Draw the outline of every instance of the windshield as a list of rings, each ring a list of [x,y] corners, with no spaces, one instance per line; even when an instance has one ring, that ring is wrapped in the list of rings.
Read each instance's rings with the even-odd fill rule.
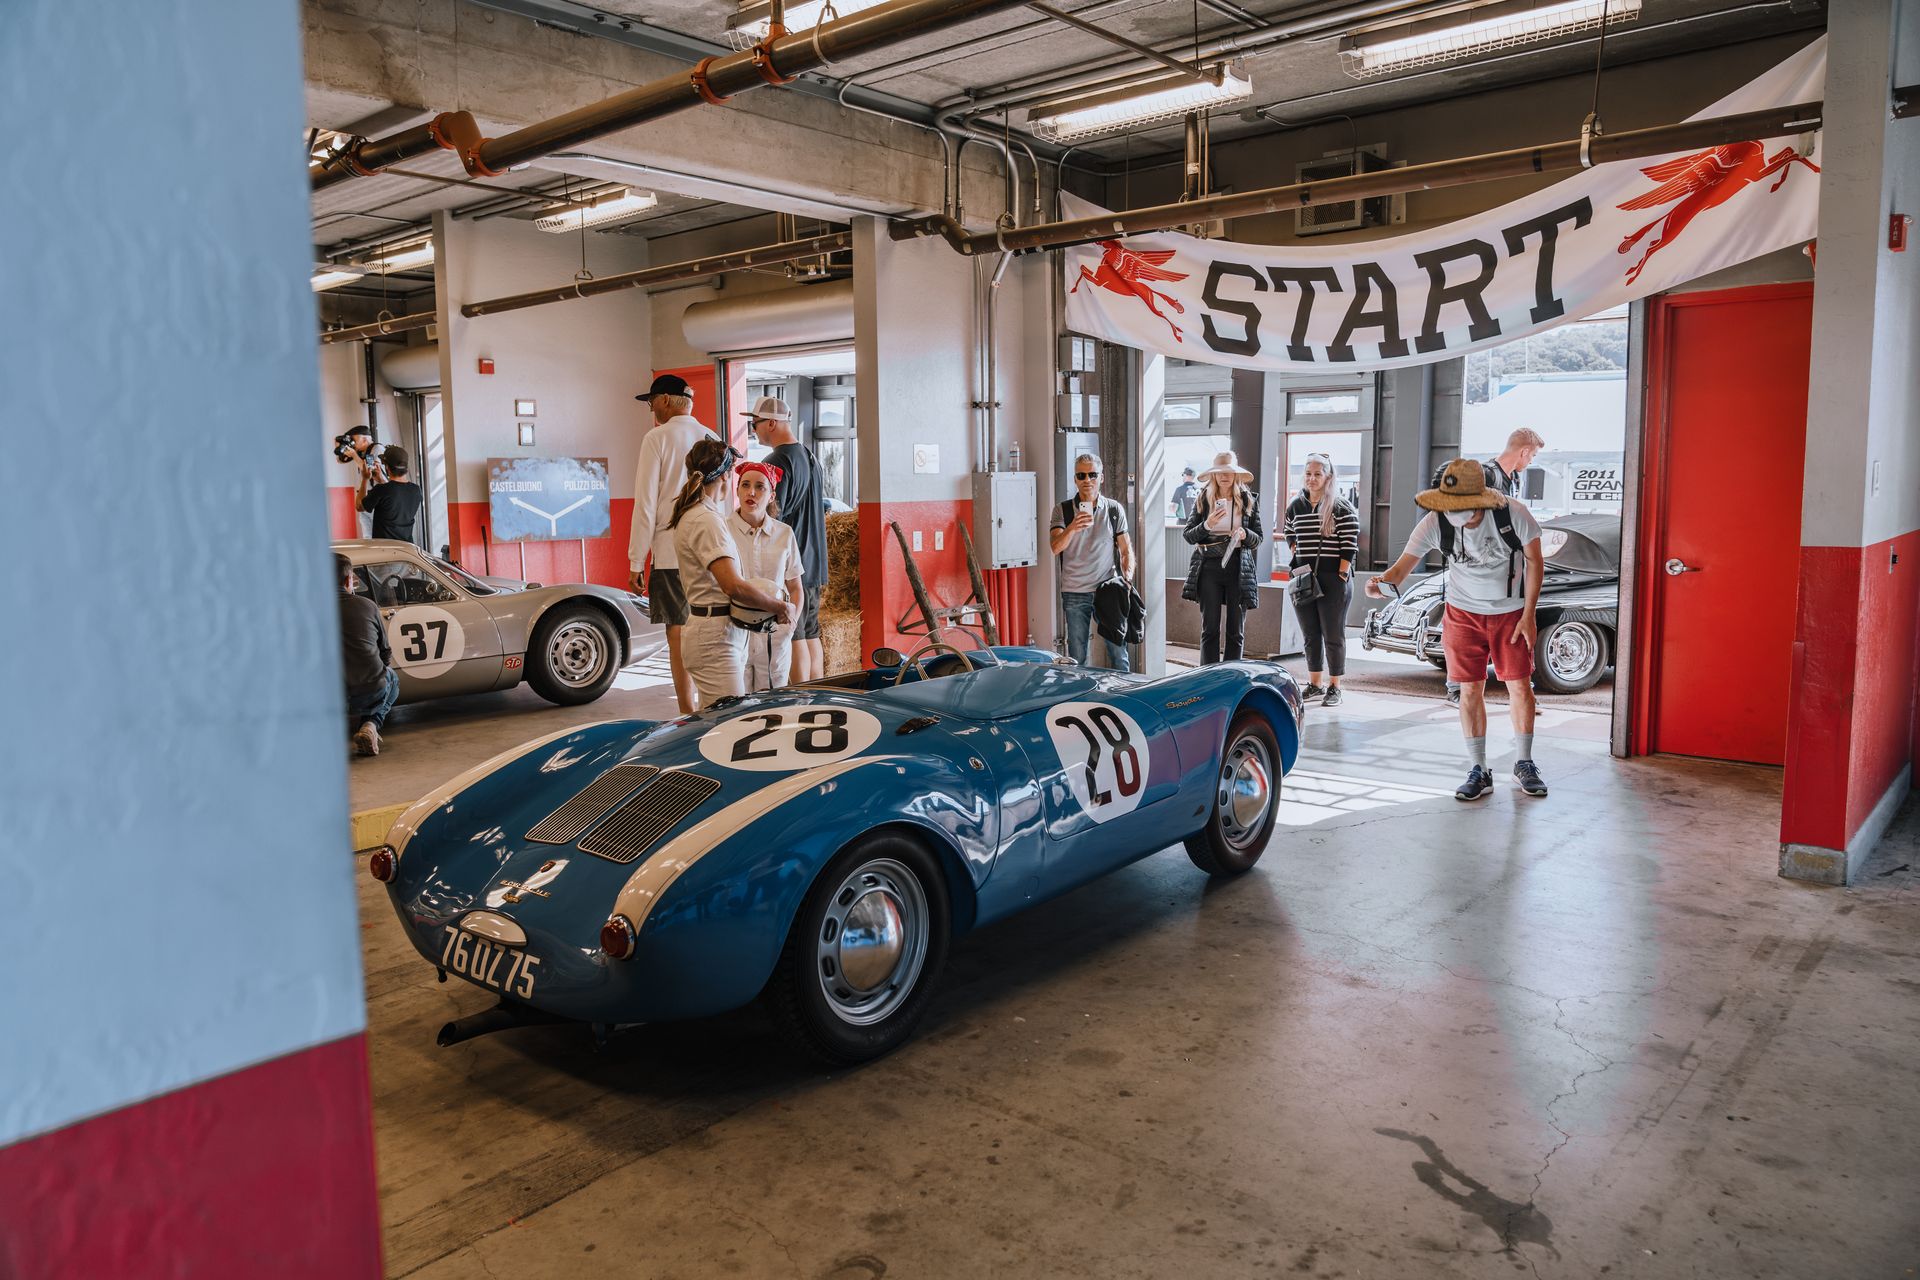
[[[496,589],[447,561],[436,557],[429,557],[431,563],[457,585],[471,594],[478,596],[496,594]]]

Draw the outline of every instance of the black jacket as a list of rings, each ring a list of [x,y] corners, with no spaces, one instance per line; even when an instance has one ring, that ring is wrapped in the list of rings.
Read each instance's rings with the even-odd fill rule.
[[[1235,555],[1243,606],[1247,610],[1258,607],[1257,563],[1263,535],[1257,494],[1249,488],[1245,493],[1241,518],[1247,537]],[[1181,597],[1192,602],[1199,599],[1199,576],[1202,563],[1209,558],[1219,561],[1226,539],[1211,534],[1204,525],[1209,512],[1204,490],[1196,496],[1195,507],[1183,530],[1183,538],[1194,547]]]
[[[1096,628],[1103,639],[1112,644],[1130,644],[1142,642],[1144,633],[1144,600],[1130,582],[1116,575],[1109,578],[1097,586],[1094,593],[1094,620]]]

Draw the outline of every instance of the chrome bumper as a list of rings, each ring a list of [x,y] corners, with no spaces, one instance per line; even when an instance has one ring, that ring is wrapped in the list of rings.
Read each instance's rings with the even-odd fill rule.
[[[1376,649],[1413,656],[1430,662],[1442,655],[1441,633],[1437,630],[1430,630],[1424,617],[1417,623],[1410,635],[1394,634],[1380,621],[1378,608],[1367,611],[1363,628],[1362,647],[1370,651]]]

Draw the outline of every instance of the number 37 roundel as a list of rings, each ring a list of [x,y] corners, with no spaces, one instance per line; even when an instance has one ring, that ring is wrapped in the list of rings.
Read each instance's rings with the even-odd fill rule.
[[[1107,704],[1076,702],[1057,705],[1047,712],[1048,731],[1065,769],[1066,780],[1075,798],[1096,821],[1104,822],[1135,810],[1144,794],[1150,770],[1150,741],[1137,722],[1124,712]]]

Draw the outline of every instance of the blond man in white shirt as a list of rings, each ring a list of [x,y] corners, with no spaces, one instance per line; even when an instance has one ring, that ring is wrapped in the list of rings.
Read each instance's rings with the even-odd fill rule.
[[[661,374],[654,379],[648,392],[635,398],[648,403],[656,424],[642,440],[636,465],[629,557],[633,591],[648,595],[650,620],[664,624],[676,697],[682,715],[695,708],[695,688],[682,656],[682,632],[689,618],[669,516],[687,475],[686,462],[689,449],[703,439],[719,439],[715,433],[691,416],[693,400],[690,386],[675,374]]]
[[[790,624],[796,614],[793,606],[759,587],[740,572],[740,557],[723,504],[728,476],[739,455],[715,437],[697,442],[686,454],[683,486],[673,501],[668,522],[675,544],[688,615],[681,651],[700,705],[745,693],[745,640],[748,633],[731,622],[734,603],[772,615],[778,624]]]
[[[770,463],[748,461],[735,468],[737,505],[729,523],[738,553],[739,572],[750,581],[776,584],[790,603],[804,600],[803,567],[793,529],[777,517],[773,495],[782,475],[782,469]],[[776,623],[765,630],[746,629],[746,684],[749,691],[772,690],[788,685],[791,673],[795,627]]]

